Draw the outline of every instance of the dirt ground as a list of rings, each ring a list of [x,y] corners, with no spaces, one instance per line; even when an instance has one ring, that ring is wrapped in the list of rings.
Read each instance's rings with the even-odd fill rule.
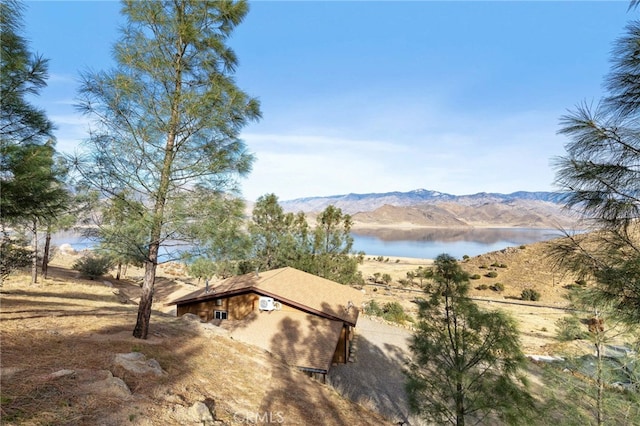
[[[144,341],[131,336],[137,313],[136,301],[141,290],[135,279],[116,281],[109,277],[95,281],[79,279],[75,271],[67,269],[69,258],[52,263],[49,277],[31,286],[28,273],[11,276],[0,286],[0,374],[0,423],[4,425],[72,424],[77,425],[185,425],[184,413],[196,403],[203,402],[213,413],[217,425],[257,424],[271,421],[289,425],[308,425],[320,418],[325,425],[374,425],[389,424],[388,420],[370,409],[340,396],[332,387],[313,380],[262,350],[235,341],[217,331],[218,327],[206,328],[199,321],[193,322],[162,312],[165,303],[176,295],[193,289],[192,285],[170,279],[164,268],[154,304],[149,338]],[[139,352],[158,362],[164,372],[161,376],[137,375],[118,370],[114,365],[115,354]],[[116,379],[121,379],[128,388],[106,386]]]
[[[199,326],[194,327],[175,317],[174,308],[165,303],[196,289],[199,283],[185,276],[184,267],[175,264],[161,265],[159,272],[150,339],[143,341],[131,337],[140,291],[142,270],[130,269],[125,280],[117,281],[110,275],[99,281],[82,280],[69,267],[76,257],[67,255],[54,258],[49,278],[34,287],[28,284],[28,276],[10,278],[0,289],[2,424],[61,424],[73,419],[75,424],[181,424],[176,415],[176,410],[202,400],[215,401],[217,419],[223,424],[247,424],[249,416],[265,412],[286,413],[286,424],[315,424],[320,414],[325,425],[418,423],[408,415],[402,370],[408,360],[407,340],[411,334],[411,324],[400,327],[375,318],[362,317],[357,328],[353,363],[333,367],[329,376],[330,386],[311,381],[304,375],[287,367],[263,351],[247,346]],[[589,345],[562,345],[555,340],[555,322],[567,313],[566,286],[573,279],[553,270],[544,263],[543,248],[536,246],[527,247],[479,256],[460,263],[470,273],[480,272],[483,276],[474,282],[471,294],[482,307],[505,310],[513,315],[519,323],[524,353],[556,356],[570,350],[588,353]],[[157,360],[167,373],[165,377],[153,380],[124,377],[133,394],[129,399],[87,393],[80,384],[87,371],[99,372],[111,369],[114,353],[141,352]],[[403,286],[398,280],[407,278],[407,272],[431,265],[431,260],[393,257],[379,261],[369,257],[360,267],[365,280],[376,273],[392,275],[389,285],[366,284],[362,288],[368,298],[381,304],[398,300],[408,313],[415,316],[418,307],[413,300],[424,295],[419,282]],[[517,297],[523,288],[534,288],[543,295],[539,302],[523,302]],[[63,370],[75,370],[76,381],[66,378],[50,382],[47,375]],[[476,289],[481,283],[492,284],[498,280],[506,285],[503,292]],[[492,268],[498,273],[498,278],[488,278],[483,275]],[[506,264],[506,268],[489,266],[495,263]]]

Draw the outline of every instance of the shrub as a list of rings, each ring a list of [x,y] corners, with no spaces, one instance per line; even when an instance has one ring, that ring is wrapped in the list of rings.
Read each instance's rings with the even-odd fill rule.
[[[484,275],[489,278],[494,278],[498,276],[498,273],[494,271],[492,271],[488,272],[488,273]]]
[[[588,335],[581,327],[580,321],[577,317],[569,316],[558,319],[555,324],[557,328],[556,338],[561,341],[571,341],[586,338]]]
[[[105,256],[88,255],[79,259],[72,265],[72,269],[79,271],[81,275],[92,280],[106,274],[112,265],[112,260]]]
[[[576,284],[579,286],[586,286],[586,280],[582,279],[579,279],[575,281],[575,285]]]
[[[387,273],[386,273],[382,275],[382,281],[386,284],[388,285],[392,280],[392,277]]]
[[[487,290],[489,287],[485,284],[481,284],[475,288],[478,290]]]
[[[375,300],[372,300],[365,306],[364,310],[365,314],[375,316],[379,316],[383,313],[382,309]]]
[[[27,247],[28,243],[26,241],[18,240],[14,240],[8,237],[3,236],[0,241],[0,278],[4,279],[14,270],[28,266],[32,263],[33,257],[33,251]]]
[[[479,266],[479,269],[488,269],[488,265],[484,264],[483,264]]]
[[[519,247],[520,249],[524,249],[527,247],[524,245],[520,245]]]
[[[468,260],[470,258],[468,254],[467,256],[466,254],[462,256],[463,261],[464,260]]]
[[[495,262],[491,264],[492,267],[501,268],[507,268],[507,265],[505,263],[501,263]]]
[[[387,302],[382,308],[383,313],[382,316],[385,320],[398,323],[402,323],[407,320],[410,320],[410,317],[405,313],[403,308],[401,304],[397,302]]]
[[[493,291],[499,292],[503,291],[505,287],[504,286],[502,283],[496,283],[490,287]]]
[[[473,280],[476,280],[481,278],[482,277],[478,274],[474,274],[469,277],[469,278]]]
[[[524,289],[521,294],[521,298],[522,300],[531,301],[538,301],[540,298],[540,293],[535,290],[531,289]]]

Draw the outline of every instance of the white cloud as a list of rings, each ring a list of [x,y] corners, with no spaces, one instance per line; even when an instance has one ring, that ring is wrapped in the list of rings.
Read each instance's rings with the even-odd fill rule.
[[[274,192],[282,200],[303,197],[354,193],[401,191],[424,188],[459,194],[479,192],[511,192],[519,190],[551,190],[554,173],[549,165],[551,157],[563,154],[563,139],[556,135],[556,117],[554,112],[520,112],[505,116],[471,117],[448,113],[444,110],[430,116],[427,122],[410,123],[401,119],[403,125],[388,130],[384,137],[374,138],[370,127],[360,127],[362,122],[376,122],[375,117],[351,118],[352,125],[346,135],[335,136],[338,125],[316,130],[313,134],[278,132],[261,133],[253,132],[242,136],[257,158],[252,174],[242,185],[246,198],[253,200],[263,194]],[[389,121],[394,116],[408,117],[400,111],[386,112],[384,121]]]

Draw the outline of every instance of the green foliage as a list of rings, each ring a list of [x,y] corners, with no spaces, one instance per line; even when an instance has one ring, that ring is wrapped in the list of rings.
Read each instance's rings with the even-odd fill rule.
[[[467,256],[466,254],[462,256],[462,259],[466,261],[467,260],[470,258],[468,254]]]
[[[387,273],[384,273],[382,276],[382,280],[387,286],[390,282],[391,284],[392,279],[391,275]]]
[[[533,289],[524,289],[521,293],[521,299],[527,301],[537,301],[541,298],[539,297],[541,296],[539,292]]]
[[[407,389],[411,410],[422,417],[430,424],[440,424],[451,423],[463,425],[465,421],[484,417],[492,413],[504,422],[511,424],[527,424],[534,416],[534,400],[526,390],[524,378],[520,373],[526,362],[520,347],[516,322],[512,318],[499,311],[482,311],[468,297],[468,276],[451,256],[439,255],[434,264],[434,289],[428,300],[420,300],[419,322],[410,347],[416,357],[407,374]]]
[[[29,145],[38,144],[52,137],[53,126],[46,116],[44,110],[37,108],[29,102],[45,88],[48,75],[48,60],[30,51],[27,38],[19,33],[23,28],[22,5],[15,1],[1,1],[0,6],[0,43],[2,50],[0,57],[0,123],[2,147],[9,145]]]
[[[405,313],[404,309],[400,303],[396,302],[388,302],[383,305],[382,310],[382,316],[385,320],[402,324],[406,321],[412,321],[411,317]]]
[[[146,240],[149,232],[150,220],[146,217],[144,205],[137,201],[126,191],[122,191],[101,203],[101,220],[98,230],[98,234],[100,241],[99,250],[110,258],[115,264],[141,266],[147,255]]]
[[[72,269],[79,271],[82,276],[93,280],[106,274],[112,266],[112,260],[106,256],[94,255],[93,254],[84,256],[79,259],[72,265]]]
[[[212,230],[211,210],[193,206],[211,206],[214,201],[224,204],[224,200],[237,199],[237,180],[250,172],[253,158],[240,136],[243,127],[261,117],[259,101],[236,87],[234,75],[239,60],[227,43],[248,12],[248,2],[205,2],[197,0],[186,0],[181,2],[124,1],[121,12],[125,21],[121,27],[121,37],[112,50],[116,65],[107,71],[89,71],[82,74],[77,108],[90,119],[92,130],[84,150],[88,154],[73,160],[78,172],[89,185],[108,195],[128,191],[143,203],[146,226],[145,267],[154,271],[160,261],[181,256],[176,243],[198,243],[203,234],[194,232],[203,223],[209,221],[208,228]],[[145,274],[134,337],[147,337],[155,282],[154,273]],[[226,248],[217,246],[220,240],[234,242],[226,236],[238,235],[223,217],[217,216],[223,232],[210,239],[226,256]]]
[[[32,250],[27,247],[27,242],[23,240],[11,238],[5,234],[3,234],[0,240],[0,278],[5,279],[12,271],[29,266],[33,259],[34,254]]]
[[[507,265],[503,263],[495,262],[491,264],[492,267],[503,268],[507,268]]]
[[[217,269],[216,264],[212,261],[208,259],[204,258],[196,258],[193,262],[189,264],[188,269],[189,274],[194,277],[199,279],[207,279],[212,278],[215,274]]]
[[[504,284],[500,283],[496,283],[490,286],[490,287],[493,291],[500,292],[504,291]]]
[[[412,321],[413,319],[409,315],[405,313],[404,309],[400,303],[396,302],[388,302],[381,306],[374,300],[372,300],[365,305],[364,312],[368,315],[381,317],[388,321],[402,324],[406,321]]]
[[[475,288],[478,290],[486,290],[490,287],[486,284],[481,284]]]
[[[481,277],[479,274],[474,274],[469,277],[469,278],[473,280],[477,280],[482,278]]]
[[[484,275],[486,276],[484,277],[493,278],[494,278],[498,276],[498,273],[495,271],[490,271]]]
[[[270,194],[257,199],[249,229],[253,246],[253,255],[260,268],[266,270],[289,266],[344,284],[359,284],[364,282],[357,265],[362,262],[364,255],[352,253],[353,239],[350,233],[352,218],[333,206],[329,206],[317,216],[317,225],[311,230],[303,213],[296,215],[289,213],[285,214],[274,194]]]
[[[552,253],[560,265],[595,282],[597,291],[592,295],[603,302],[615,304],[614,311],[630,323],[640,323],[640,241],[638,235],[640,212],[640,181],[637,176],[640,171],[640,58],[637,51],[640,40],[640,20],[633,20],[626,27],[622,36],[618,38],[612,51],[611,69],[605,81],[606,95],[594,105],[585,101],[560,118],[561,126],[559,133],[569,138],[565,145],[566,155],[556,160],[556,184],[564,195],[563,200],[566,207],[587,218],[592,230],[587,243],[583,237],[570,235],[558,242]],[[635,7],[640,3],[633,0],[630,7]]]
[[[588,334],[578,318],[574,316],[568,316],[558,319],[555,323],[557,330],[556,338],[560,341],[564,342],[587,338]]]
[[[364,310],[365,314],[373,316],[382,316],[383,312],[382,308],[380,306],[375,300],[371,300],[370,302],[366,304]]]

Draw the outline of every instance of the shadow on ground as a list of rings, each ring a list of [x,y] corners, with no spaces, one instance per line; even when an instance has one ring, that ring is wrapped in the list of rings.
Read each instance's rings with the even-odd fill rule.
[[[355,339],[354,361],[344,365],[334,365],[331,369],[328,376],[329,383],[340,393],[354,401],[379,412],[395,423],[406,424],[414,424],[418,423],[409,414],[407,395],[405,389],[405,378],[403,370],[410,356],[407,349],[407,340],[410,335],[408,331],[380,324],[376,326],[367,323]]]

